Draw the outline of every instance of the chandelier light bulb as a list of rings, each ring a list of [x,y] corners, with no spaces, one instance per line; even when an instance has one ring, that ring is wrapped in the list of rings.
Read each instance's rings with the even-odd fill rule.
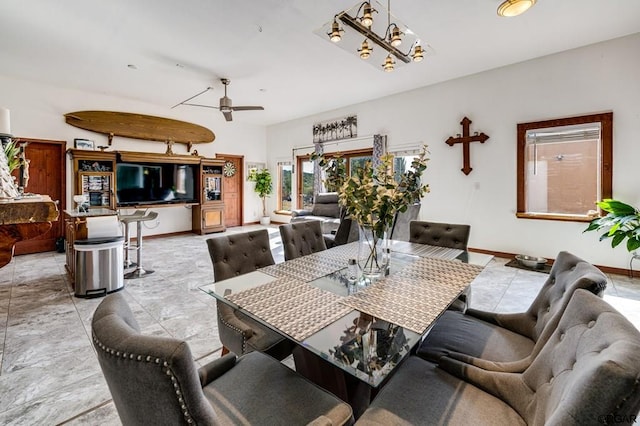
[[[341,34],[344,30],[339,27],[339,25],[335,19],[332,25],[332,28],[331,33],[327,34],[330,36],[330,40],[335,43],[339,42],[341,39]]]
[[[367,41],[367,39],[366,39],[362,42],[361,47],[358,51],[360,54],[360,58],[364,60],[368,59],[370,56],[373,49],[371,48],[370,47]]]
[[[394,71],[395,62],[391,56],[390,54],[386,56],[385,62],[382,66],[385,72],[390,72]]]
[[[394,28],[392,31],[390,44],[394,47],[398,47],[402,42],[401,36],[402,32],[400,30],[397,26],[394,26]]]
[[[416,45],[413,53],[412,58],[414,62],[419,62],[423,60],[424,58],[424,52],[423,48],[419,45]]]
[[[363,16],[361,19],[361,24],[366,27],[371,27],[373,23],[372,11],[373,12],[374,11],[371,7],[370,3],[366,2],[364,6]]]

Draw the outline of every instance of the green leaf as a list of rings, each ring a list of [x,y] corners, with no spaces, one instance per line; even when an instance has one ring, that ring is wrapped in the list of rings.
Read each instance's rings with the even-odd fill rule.
[[[640,239],[636,238],[629,238],[627,242],[627,250],[630,252],[637,250],[639,247],[640,249]]]
[[[613,235],[613,236],[611,244],[612,248],[614,248],[617,246],[625,239],[626,235],[622,233],[620,233]]]

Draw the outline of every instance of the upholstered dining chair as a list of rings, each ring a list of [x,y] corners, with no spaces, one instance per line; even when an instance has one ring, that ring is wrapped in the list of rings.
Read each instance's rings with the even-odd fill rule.
[[[640,409],[640,332],[623,316],[602,299],[583,289],[578,289],[574,293],[557,327],[528,367],[522,373],[508,373],[485,370],[447,357],[440,358],[439,366],[413,356],[404,363],[376,397],[368,409],[358,420],[357,425],[467,424],[482,425],[586,425],[624,423],[632,424]]]
[[[327,248],[331,248],[353,242],[358,241],[359,235],[359,230],[357,221],[344,217],[341,221],[335,234],[322,234]]]
[[[409,224],[409,242],[414,243],[431,245],[435,246],[452,248],[466,251],[470,233],[470,225],[462,224],[455,224],[421,221],[411,221]],[[467,287],[451,305],[449,309],[465,312],[471,300],[471,287]]]
[[[606,288],[607,278],[598,268],[568,252],[560,252],[553,265],[548,278],[526,312],[518,313],[501,313],[467,309],[466,313],[447,311],[437,321],[417,351],[417,355],[425,359],[437,362],[443,354],[490,370],[519,372],[526,368],[554,331],[574,292],[578,289],[584,289],[601,296]]]
[[[233,354],[229,354],[197,369],[187,342],[178,339],[140,334],[140,329],[122,293],[115,293],[106,297],[95,311],[92,322],[92,337],[98,360],[122,423],[126,425],[154,424],[159,425],[193,424],[210,425],[267,424],[271,425],[320,424],[344,425],[353,422],[351,407],[330,394],[316,386],[273,358],[258,352],[253,352],[238,358]]]
[[[444,247],[453,248],[467,251],[467,247],[470,233],[470,225],[462,224],[454,224],[423,221],[411,221],[409,224],[409,242]]]
[[[275,263],[271,252],[268,231],[260,230],[215,237],[207,240],[207,245],[213,266],[214,278],[216,282],[254,271],[258,269]],[[217,307],[218,327],[220,339],[224,347],[223,354],[229,350],[240,355],[256,350],[267,353],[277,359],[283,359],[290,355],[293,348],[293,343],[281,335],[226,304],[217,300]]]
[[[322,232],[322,226],[320,221],[312,220],[279,225],[279,229],[284,249],[284,255],[285,261],[294,259],[327,249]]]

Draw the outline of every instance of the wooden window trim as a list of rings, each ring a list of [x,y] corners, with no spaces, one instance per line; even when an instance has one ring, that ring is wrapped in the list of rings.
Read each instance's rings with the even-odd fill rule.
[[[600,190],[602,199],[612,198],[613,154],[613,112],[604,112],[594,114],[525,123],[518,123],[517,128],[517,210],[516,214],[517,218],[552,220],[587,222],[594,218],[586,215],[563,215],[551,213],[531,213],[526,211],[525,176],[525,166],[526,132],[533,129],[573,125],[600,122],[602,135],[601,140],[601,186]]]

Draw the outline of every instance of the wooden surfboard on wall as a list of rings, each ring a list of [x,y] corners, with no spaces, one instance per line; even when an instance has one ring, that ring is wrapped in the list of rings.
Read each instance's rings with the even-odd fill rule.
[[[78,111],[65,114],[66,123],[82,129],[108,135],[110,146],[113,136],[118,136],[153,141],[169,142],[187,144],[189,152],[193,144],[214,142],[215,136],[212,131],[200,125],[173,119],[133,113],[106,111]]]

